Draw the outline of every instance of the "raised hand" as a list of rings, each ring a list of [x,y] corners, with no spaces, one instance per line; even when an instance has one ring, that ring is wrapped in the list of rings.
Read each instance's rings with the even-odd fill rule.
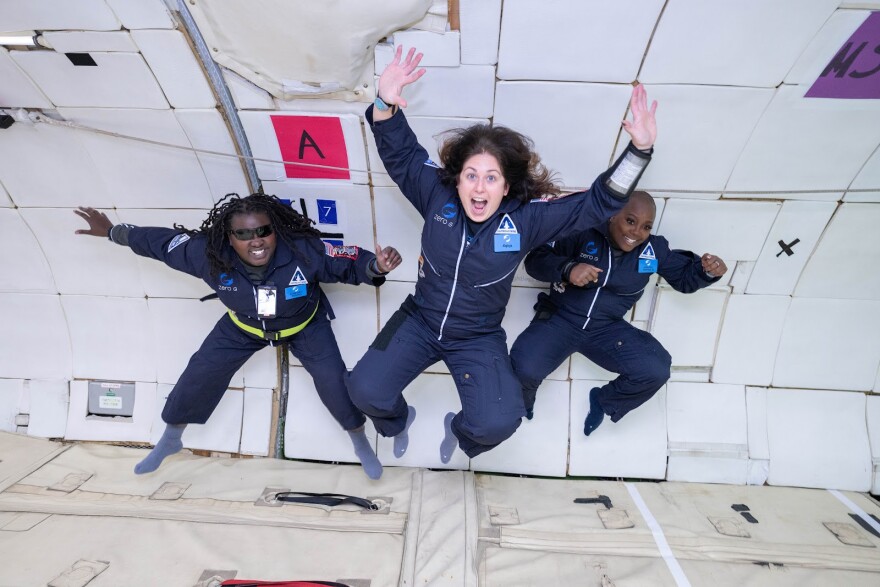
[[[379,270],[383,273],[388,273],[400,265],[402,261],[402,258],[398,251],[393,247],[386,247],[383,249],[378,243],[376,246],[376,259]]]
[[[724,275],[727,271],[727,267],[723,260],[719,257],[707,253],[702,255],[701,260],[702,268],[705,273],[713,277],[719,277]]]
[[[73,212],[85,220],[89,226],[88,230],[81,229],[75,231],[75,234],[82,234],[103,237],[107,237],[109,231],[113,224],[104,213],[90,207],[80,207]]]
[[[405,59],[401,63],[402,51],[402,46],[398,46],[393,59],[386,67],[380,76],[377,88],[378,96],[388,105],[397,105],[404,109],[407,105],[406,100],[402,98],[401,93],[404,87],[416,81],[425,73],[426,69],[416,69],[423,56],[422,53],[415,54],[416,48],[410,48]]]
[[[650,110],[647,105],[647,94],[643,85],[639,84],[634,89],[631,97],[629,110],[632,115],[632,121],[624,120],[622,124],[624,129],[630,136],[635,147],[642,150],[647,150],[654,145],[657,133],[655,115],[657,104],[656,100],[652,102]]]
[[[579,263],[573,267],[569,273],[569,283],[581,287],[585,286],[589,283],[598,283],[599,275],[603,270],[589,264]]]

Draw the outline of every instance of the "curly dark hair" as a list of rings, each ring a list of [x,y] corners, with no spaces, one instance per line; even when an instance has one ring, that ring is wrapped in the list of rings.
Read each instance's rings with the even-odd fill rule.
[[[439,152],[439,157],[442,165],[441,178],[445,185],[456,186],[464,164],[472,156],[483,153],[489,154],[495,157],[500,165],[502,174],[510,189],[506,197],[513,198],[524,202],[544,196],[554,196],[561,193],[552,172],[544,167],[534,149],[533,141],[524,135],[504,126],[493,126],[486,124],[477,124],[466,128],[455,129],[448,132]]]
[[[204,235],[207,240],[206,252],[211,268],[212,274],[217,275],[231,271],[234,258],[228,245],[228,237],[232,217],[239,214],[263,213],[268,216],[276,234],[280,236],[288,245],[293,246],[293,239],[304,237],[320,238],[321,233],[312,226],[314,222],[300,214],[290,206],[284,204],[277,196],[255,193],[242,198],[236,193],[229,193],[219,200],[209,212],[199,229],[192,230],[177,224],[173,226],[191,235]]]

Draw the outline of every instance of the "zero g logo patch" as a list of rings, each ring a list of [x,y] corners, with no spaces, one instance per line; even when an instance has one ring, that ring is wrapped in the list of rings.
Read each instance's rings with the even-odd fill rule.
[[[179,234],[172,239],[169,244],[167,248],[167,252],[171,252],[173,249],[186,242],[191,239],[190,235],[183,233],[184,234]]]
[[[589,255],[594,255],[597,253],[598,249],[594,241],[589,241],[585,246],[584,251]]]
[[[450,202],[443,206],[441,213],[443,217],[447,219],[451,219],[455,217],[457,213],[457,208],[455,204]]]
[[[219,276],[220,285],[218,286],[218,290],[223,291],[238,291],[237,286],[234,286],[234,280],[232,276],[226,273],[221,273]]]

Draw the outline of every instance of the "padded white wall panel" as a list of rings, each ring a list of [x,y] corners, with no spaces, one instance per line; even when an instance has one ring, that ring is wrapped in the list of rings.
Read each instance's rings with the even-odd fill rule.
[[[316,391],[311,377],[302,367],[291,367],[290,372],[289,397],[284,432],[284,456],[288,458],[310,459],[354,463],[359,462],[347,433],[331,415],[321,401]],[[371,445],[376,448],[376,433],[368,419],[366,426],[366,433]]]
[[[272,419],[273,390],[250,387],[246,387],[244,393],[244,397],[240,453],[259,456],[268,456],[275,447],[269,447]]]
[[[746,294],[766,294],[789,295],[793,292],[799,277],[834,211],[837,207],[836,202],[820,202],[786,201],[782,206],[771,229],[748,281]],[[781,241],[792,254],[788,254],[779,243]]]
[[[707,367],[713,364],[718,332],[728,292],[711,289],[704,289],[692,294],[683,294],[661,286],[651,328],[651,332],[671,354],[673,366],[692,367]]]
[[[590,390],[605,383],[596,381],[573,381],[571,391],[569,476],[630,477],[656,479],[665,479],[667,458],[666,387],[661,388],[650,400],[614,424],[608,418],[588,437],[583,434],[583,424],[588,412],[588,395]]]
[[[761,387],[746,387],[746,404],[747,408],[749,456],[753,459],[770,460],[770,451],[768,431],[768,394],[771,390]]]
[[[730,295],[725,312],[712,373],[712,381],[719,383],[737,383],[755,385],[769,385],[772,379],[774,366],[786,315],[792,298],[786,296]]]
[[[736,191],[793,190],[842,190],[847,187],[873,152],[880,140],[880,104],[872,100],[837,100],[802,98],[807,86],[781,86],[757,125],[728,182],[726,189]]]
[[[349,369],[353,368],[363,355],[378,333],[378,307],[376,287],[367,284],[353,286],[342,284],[324,284],[322,287],[330,301],[336,317],[331,323],[344,361]]]
[[[19,413],[19,406],[20,398],[24,390],[24,381],[21,379],[6,379],[0,378],[0,430],[8,432],[16,432],[16,417]]]
[[[229,155],[218,155],[201,152],[196,153],[208,183],[213,198],[216,202],[231,191],[243,196],[249,195],[250,191],[242,165],[236,155],[235,146],[229,131],[221,115],[216,109],[206,110],[189,110],[175,109],[174,114],[195,149],[225,153]]]
[[[0,249],[7,251],[3,264],[4,270],[0,276],[0,291],[9,291],[51,293],[57,292],[48,262],[34,234],[16,209],[0,208]]]
[[[403,95],[408,104],[406,111],[407,116],[464,117],[473,118],[487,118],[492,116],[495,97],[495,67],[490,65],[461,65],[457,67],[430,67],[418,83],[406,88]]]
[[[418,212],[397,188],[376,187],[373,191],[374,195],[376,236],[378,243],[383,246],[394,246],[402,256],[402,264],[389,275],[388,279],[397,281],[406,280],[414,283],[417,279],[421,246],[421,233],[424,221]]]
[[[774,485],[789,485],[805,487],[830,488],[866,492],[872,485],[872,465],[866,418],[866,399],[864,394],[797,389],[785,390],[770,390],[768,394],[768,431],[770,454],[769,484]]]
[[[49,45],[58,53],[81,52],[127,52],[134,53],[138,52],[138,48],[127,31],[100,32],[88,31],[47,31],[42,34],[43,41]]]
[[[221,69],[221,72],[235,104],[239,110],[270,110],[274,108],[274,103],[271,95],[261,88],[228,69]]]
[[[2,293],[0,297],[0,322],[3,326],[3,337],[7,342],[0,353],[0,376],[8,378],[70,379],[72,374],[71,345],[67,330],[67,323],[59,296],[55,295],[34,294]]]
[[[805,267],[795,290],[795,296],[808,297],[863,299],[880,300],[880,273],[871,269],[877,262],[875,238],[880,217],[880,204],[846,203],[839,207]]]
[[[755,126],[774,94],[773,89],[708,86],[651,85],[646,87],[649,101],[658,101],[657,124],[660,129],[651,163],[647,168],[639,183],[639,188],[650,191],[654,188],[665,189],[722,191]],[[711,120],[724,140],[715,142],[707,136],[706,129],[694,121]],[[618,144],[618,156],[629,142],[625,132]],[[716,116],[719,110],[726,112],[723,117]]]
[[[61,107],[146,108],[162,109],[169,106],[158,83],[141,55],[134,53],[89,52],[97,66],[75,66],[65,54],[46,51],[13,51],[9,55],[34,81],[54,104]]]
[[[135,396],[132,418],[88,416],[88,380],[70,381],[70,400],[64,439],[71,440],[150,442],[151,429],[154,425],[153,419],[156,412],[156,384],[151,382],[135,382]]]
[[[867,191],[848,191],[844,198],[845,201],[862,202],[880,202],[880,148],[878,148],[860,171],[849,187],[852,190],[869,190]]]
[[[524,419],[515,434],[499,446],[472,459],[470,464],[471,470],[558,477],[566,476],[568,457],[569,413],[569,381],[547,381],[539,387],[535,407],[535,415],[531,421]]]
[[[145,294],[150,297],[200,298],[213,292],[211,288],[200,279],[176,270],[172,269],[160,261],[137,255],[127,247],[117,246],[126,256],[119,261],[129,264],[136,264],[140,274],[140,278]],[[191,229],[197,229],[208,214],[208,210],[142,209],[117,209],[119,221],[143,227],[171,227],[176,223]],[[221,305],[217,302],[205,302],[205,306],[213,304]]]
[[[165,30],[133,30],[131,35],[160,85],[168,101],[173,108],[212,108],[216,106],[216,101],[201,66],[183,34],[179,31]]]
[[[519,335],[529,325],[535,314],[533,307],[540,289],[520,287],[513,287],[511,293],[506,312],[501,325],[507,335],[507,344],[509,350]],[[552,373],[548,375],[547,379],[565,381],[568,377],[570,360],[566,358]],[[534,352],[540,352],[540,349],[534,349]]]
[[[785,84],[802,84],[811,85],[821,74],[827,65],[856,29],[863,23],[869,12],[858,10],[836,10],[822,26],[803,51],[785,78]]]
[[[28,435],[46,438],[63,438],[65,435],[68,416],[69,400],[69,385],[68,381],[31,380],[27,382],[30,408],[29,412]]]
[[[877,396],[867,395],[866,418],[870,445],[872,458],[873,472],[872,486],[870,491],[875,494],[880,493],[880,397]]]
[[[132,381],[155,382],[157,375],[156,355],[153,344],[153,330],[146,299],[95,296],[63,295],[61,300],[69,327],[73,362],[73,377]]]
[[[470,459],[457,446],[448,464],[441,463],[439,448],[444,436],[444,418],[447,413],[460,411],[461,405],[453,379],[450,375],[421,374],[405,390],[404,395],[409,405],[414,406],[417,412],[416,418],[409,429],[409,445],[406,453],[399,460],[393,456],[393,439],[379,436],[377,455],[384,466],[409,466],[442,469],[468,469]]]
[[[781,205],[775,202],[717,201],[670,199],[665,208],[661,222],[655,232],[667,238],[672,248],[689,250],[698,255],[709,253],[722,257],[731,271],[736,260],[757,260]]]
[[[500,28],[502,0],[459,0],[459,12],[461,39],[460,44],[461,64],[496,64],[498,57],[498,44],[500,33]]]
[[[119,109],[59,109],[66,119],[85,126],[182,147],[178,148],[161,146],[88,132],[79,133],[79,137],[86,151],[97,167],[99,176],[110,193],[114,206],[125,208],[210,208],[213,203],[204,172],[195,154],[189,150],[192,146],[187,136],[171,110]]]
[[[21,214],[37,239],[50,267],[58,292],[65,294],[92,294],[130,296],[143,296],[144,292],[136,261],[130,249],[113,243],[106,238],[75,234],[75,230],[88,228],[88,224],[70,209],[62,208],[21,208]],[[103,210],[114,224],[119,221],[112,210]]]
[[[419,64],[420,67],[456,67],[461,64],[460,53],[460,33],[456,31],[449,31],[442,33],[412,29],[395,32],[392,36],[394,50],[399,46],[403,46],[404,56],[410,48],[415,47],[417,51],[423,53],[423,57]]]
[[[873,387],[880,358],[880,301],[793,298],[784,326],[773,377],[774,387],[808,387],[818,389],[869,390]]]
[[[126,29],[170,29],[176,26],[163,0],[107,0],[107,2]]]
[[[182,437],[183,446],[188,449],[205,450],[232,453],[239,453],[244,399],[244,394],[242,390],[230,389],[225,393],[214,411],[204,425],[196,424],[189,424],[185,430]],[[159,384],[156,389],[154,418],[149,442],[154,445],[158,442],[166,426],[161,417],[161,413],[173,386]]]
[[[732,293],[741,294],[745,292],[747,285],[755,266],[756,262],[752,261],[738,261],[734,267],[730,268],[727,274],[725,275],[731,288]]]
[[[779,84],[808,43],[838,6],[840,0],[780,0],[770,3],[759,0],[748,0],[732,3],[721,0],[678,0],[666,4],[639,77],[644,83],[679,83],[774,87]]]
[[[4,81],[3,86],[0,90],[0,106],[9,107],[52,108],[52,104],[37,86],[19,67],[12,59],[5,48],[0,48],[0,78]]]
[[[518,79],[630,83],[635,79],[657,19],[664,5],[661,0],[626,0],[610,3],[581,2],[577,0],[550,0],[539,4],[529,0],[506,0],[502,16],[498,68],[498,77],[505,80]],[[540,35],[540,42],[536,42],[536,35]]]
[[[0,207],[5,208],[10,208],[15,207],[4,187],[0,182]]]
[[[494,122],[514,129],[532,138],[545,166],[559,173],[559,178],[564,185],[572,188],[590,186],[598,175],[608,169],[631,93],[631,87],[623,85],[538,82],[498,82]],[[627,141],[622,134],[620,140]]]
[[[30,0],[26,3],[14,2],[15,7],[4,10],[0,24],[0,28],[7,31],[17,31],[34,29],[41,30],[82,29],[87,30],[118,30],[121,24],[104,0],[83,0],[73,3],[63,0]]]

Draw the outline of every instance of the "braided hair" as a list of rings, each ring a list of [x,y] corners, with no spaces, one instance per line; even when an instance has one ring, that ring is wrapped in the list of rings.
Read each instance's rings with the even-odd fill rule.
[[[228,241],[232,217],[238,214],[262,213],[267,215],[275,232],[292,248],[294,239],[304,237],[320,238],[322,233],[312,226],[314,222],[300,214],[290,206],[285,204],[275,196],[261,193],[254,193],[243,198],[236,193],[229,193],[219,200],[209,212],[206,218],[198,229],[192,230],[177,224],[173,226],[190,235],[204,235],[207,240],[206,254],[210,263],[212,275],[231,272],[234,258],[229,256]]]

